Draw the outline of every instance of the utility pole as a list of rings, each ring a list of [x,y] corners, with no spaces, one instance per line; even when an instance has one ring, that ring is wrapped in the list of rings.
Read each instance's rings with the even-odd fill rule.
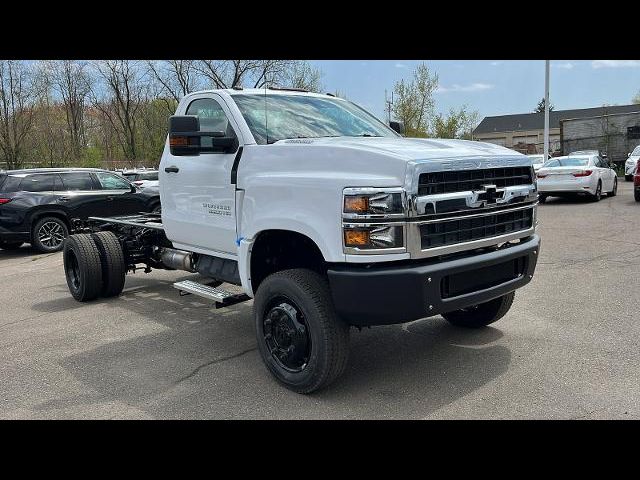
[[[546,59],[545,64],[545,99],[544,122],[544,157],[545,163],[549,157],[549,79],[550,61]]]
[[[391,121],[391,113],[393,102],[393,91],[391,94],[391,100],[388,99],[387,91],[385,88],[385,105],[386,103],[385,109],[387,112],[388,119],[388,123],[392,122]]]

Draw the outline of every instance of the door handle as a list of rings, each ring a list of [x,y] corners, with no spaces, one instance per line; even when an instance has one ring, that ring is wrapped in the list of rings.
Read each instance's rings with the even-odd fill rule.
[[[60,198],[59,196],[59,201],[62,202],[68,202],[70,199],[70,197],[65,196],[61,196]]]
[[[166,173],[177,173],[179,172],[179,168],[175,166],[169,166],[171,167],[167,167],[164,169]]]

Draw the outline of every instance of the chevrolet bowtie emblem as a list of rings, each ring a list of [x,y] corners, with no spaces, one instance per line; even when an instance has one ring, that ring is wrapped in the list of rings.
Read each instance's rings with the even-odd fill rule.
[[[478,200],[484,200],[488,204],[495,204],[497,201],[497,199],[502,199],[504,192],[503,190],[498,191],[496,185],[482,185],[483,191],[478,194]]]

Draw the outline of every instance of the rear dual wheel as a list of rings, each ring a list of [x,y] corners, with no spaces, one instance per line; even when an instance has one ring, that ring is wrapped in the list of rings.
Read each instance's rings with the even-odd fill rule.
[[[119,296],[124,286],[124,280],[126,268],[122,249],[116,236],[111,232],[99,232],[92,234],[80,234],[72,235],[65,240],[64,245],[63,260],[67,284],[71,294],[78,302],[85,302],[93,300],[100,296],[105,297]]]

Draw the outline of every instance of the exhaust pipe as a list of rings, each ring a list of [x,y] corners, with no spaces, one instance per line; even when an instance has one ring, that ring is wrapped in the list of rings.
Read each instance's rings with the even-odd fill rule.
[[[168,248],[164,248],[160,256],[162,263],[168,268],[187,271],[192,273],[196,273],[193,263],[192,253],[190,252]]]

